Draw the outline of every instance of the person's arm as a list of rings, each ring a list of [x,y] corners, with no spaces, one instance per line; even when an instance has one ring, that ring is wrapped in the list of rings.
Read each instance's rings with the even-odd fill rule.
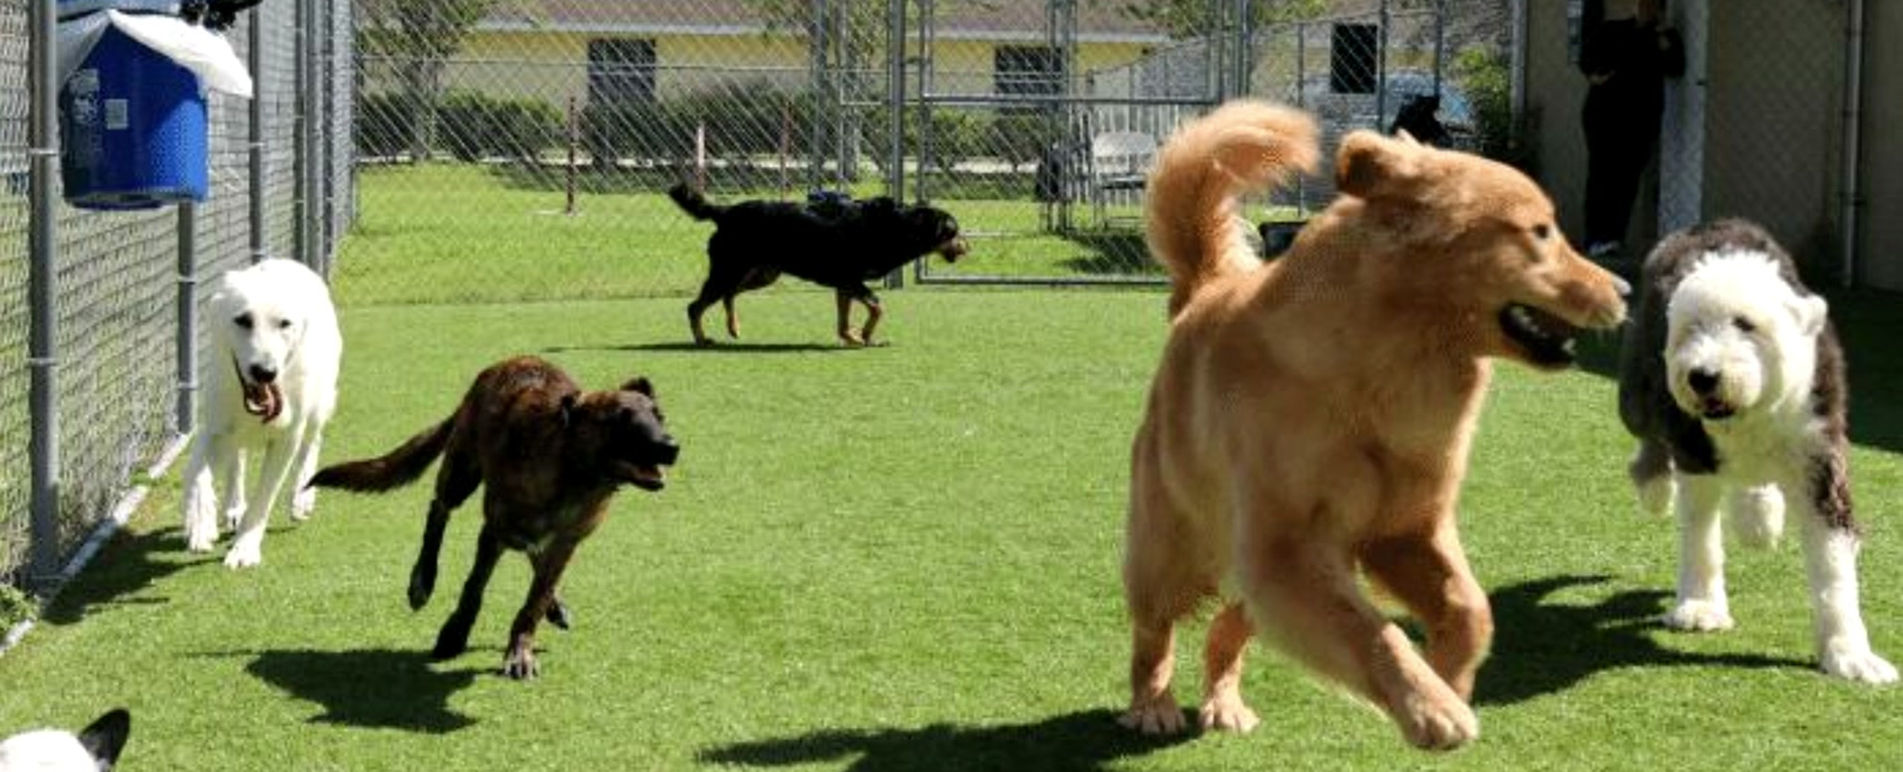
[[[1604,0],[1584,0],[1580,24],[1580,45],[1579,68],[1594,84],[1603,82],[1612,75],[1616,67],[1613,60],[1615,53],[1604,33]]]

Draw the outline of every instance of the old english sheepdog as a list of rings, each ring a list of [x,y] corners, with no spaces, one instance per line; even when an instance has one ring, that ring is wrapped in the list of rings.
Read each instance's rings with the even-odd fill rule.
[[[1680,558],[1675,603],[1662,619],[1668,627],[1696,632],[1732,628],[1723,575],[1724,550],[1718,514],[1728,508],[1732,528],[1746,544],[1768,545],[1780,534],[1787,502],[1799,518],[1821,667],[1829,674],[1865,683],[1895,682],[1898,670],[1872,651],[1860,613],[1856,559],[1860,540],[1852,512],[1847,462],[1846,384],[1842,349],[1828,319],[1826,301],[1801,284],[1792,258],[1759,226],[1740,220],[1722,220],[1670,235],[1655,248],[1644,263],[1638,313],[1624,335],[1619,401],[1623,422],[1641,443],[1629,470],[1643,508],[1662,515],[1675,501],[1680,528]]]

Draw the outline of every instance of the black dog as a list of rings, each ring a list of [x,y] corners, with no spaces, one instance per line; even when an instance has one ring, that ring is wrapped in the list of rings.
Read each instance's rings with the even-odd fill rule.
[[[692,334],[701,346],[713,343],[702,328],[701,315],[716,301],[723,303],[730,337],[739,337],[732,299],[741,292],[768,286],[784,273],[833,288],[837,299],[837,335],[848,345],[869,345],[882,312],[877,296],[865,283],[883,276],[904,264],[935,251],[951,263],[968,250],[955,219],[943,210],[923,205],[903,206],[887,196],[821,208],[785,202],[751,201],[725,206],[709,203],[701,194],[684,184],[669,189],[669,196],[694,219],[714,221],[716,230],[708,241],[709,272],[698,295],[687,308]],[[868,318],[862,330],[855,334],[849,322],[851,303],[856,300],[867,308]]]
[[[1436,95],[1417,94],[1408,97],[1398,110],[1395,120],[1389,128],[1389,134],[1397,134],[1403,131],[1422,143],[1438,147],[1448,147],[1452,136],[1437,117],[1441,99]]]

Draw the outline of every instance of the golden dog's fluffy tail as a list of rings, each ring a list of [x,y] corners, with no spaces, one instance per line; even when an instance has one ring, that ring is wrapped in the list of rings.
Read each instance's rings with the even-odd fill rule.
[[[1174,287],[1169,306],[1172,318],[1196,291],[1218,277],[1255,268],[1260,265],[1247,238],[1248,226],[1239,216],[1238,199],[1242,194],[1284,181],[1298,171],[1314,171],[1319,159],[1318,130],[1314,119],[1300,110],[1255,100],[1232,101],[1179,129],[1162,148],[1149,178],[1146,194],[1147,241],[1153,256],[1169,270]]]
[[[443,451],[457,420],[453,417],[419,433],[391,452],[378,458],[338,463],[324,468],[315,474],[305,487],[326,487],[365,492],[381,492],[405,485],[418,478]]]

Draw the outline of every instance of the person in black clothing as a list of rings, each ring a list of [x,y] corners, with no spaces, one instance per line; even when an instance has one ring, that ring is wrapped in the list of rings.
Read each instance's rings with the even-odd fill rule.
[[[1620,252],[1637,195],[1640,179],[1656,148],[1663,108],[1663,80],[1683,73],[1683,46],[1676,32],[1660,25],[1663,0],[1584,0],[1579,65],[1590,84],[1581,114],[1588,154],[1585,243],[1587,256],[1600,258]]]

